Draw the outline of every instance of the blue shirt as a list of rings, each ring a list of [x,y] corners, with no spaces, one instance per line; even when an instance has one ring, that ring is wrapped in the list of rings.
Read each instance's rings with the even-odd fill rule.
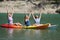
[[[26,22],[25,20],[25,25],[28,26],[30,26],[30,21],[28,19]]]

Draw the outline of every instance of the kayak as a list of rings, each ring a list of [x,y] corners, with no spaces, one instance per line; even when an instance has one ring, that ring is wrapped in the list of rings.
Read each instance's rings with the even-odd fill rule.
[[[37,25],[25,26],[18,25],[12,24],[2,24],[1,27],[7,28],[11,28],[22,29],[22,28],[25,29],[43,29],[48,28],[49,24],[44,24],[36,26]]]
[[[25,29],[45,29],[49,27],[49,24],[41,24],[43,25],[35,26],[37,25],[29,26],[27,27],[26,25]]]
[[[14,28],[21,29],[22,27],[23,26],[12,24],[2,24],[1,27],[8,28]]]

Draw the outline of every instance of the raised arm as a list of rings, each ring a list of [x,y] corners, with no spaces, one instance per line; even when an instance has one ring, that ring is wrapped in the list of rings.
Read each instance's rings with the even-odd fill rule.
[[[9,17],[9,13],[11,15],[12,17],[14,12],[13,11],[13,7],[12,10],[9,12],[9,11],[7,7],[6,6],[7,13]]]
[[[35,17],[33,13],[32,14],[34,20],[35,18]]]
[[[41,14],[42,16],[41,10],[39,10],[39,17],[41,20]]]
[[[6,6],[6,10],[8,14],[8,8]]]
[[[29,17],[30,19],[31,14],[30,12]]]
[[[6,5],[7,16],[8,17],[9,17],[8,10],[7,6]]]
[[[39,18],[41,18],[41,13],[39,13]]]
[[[12,13],[11,11],[12,15],[13,17],[14,9],[15,8],[12,8]]]
[[[28,10],[29,14],[29,18],[30,18],[32,11],[31,9]]]

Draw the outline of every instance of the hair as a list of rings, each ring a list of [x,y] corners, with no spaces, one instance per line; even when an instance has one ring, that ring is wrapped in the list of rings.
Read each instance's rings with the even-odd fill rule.
[[[35,18],[39,18],[36,14]]]
[[[12,14],[11,11],[9,14],[13,15]]]
[[[12,13],[10,11],[8,14],[8,17],[12,16]]]
[[[27,19],[30,17],[27,15],[26,14],[24,18]]]

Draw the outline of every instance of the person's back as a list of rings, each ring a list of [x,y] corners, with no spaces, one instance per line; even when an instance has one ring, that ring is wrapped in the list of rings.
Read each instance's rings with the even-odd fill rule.
[[[36,18],[34,19],[35,23],[36,24],[40,24],[40,18]]]
[[[26,15],[24,19],[25,23],[26,26],[30,26],[30,23],[29,16]]]
[[[25,20],[25,25],[28,26],[30,26],[30,21],[28,19],[26,22]]]
[[[40,24],[41,15],[39,13],[39,17],[38,15],[34,16],[32,12],[32,14],[33,18],[35,22],[36,23],[32,25],[34,25],[39,26]]]
[[[37,14],[36,16],[34,16],[35,25],[36,24],[40,24],[40,16],[39,18]]]
[[[13,22],[12,13],[8,13],[8,22],[9,24],[13,24]]]

